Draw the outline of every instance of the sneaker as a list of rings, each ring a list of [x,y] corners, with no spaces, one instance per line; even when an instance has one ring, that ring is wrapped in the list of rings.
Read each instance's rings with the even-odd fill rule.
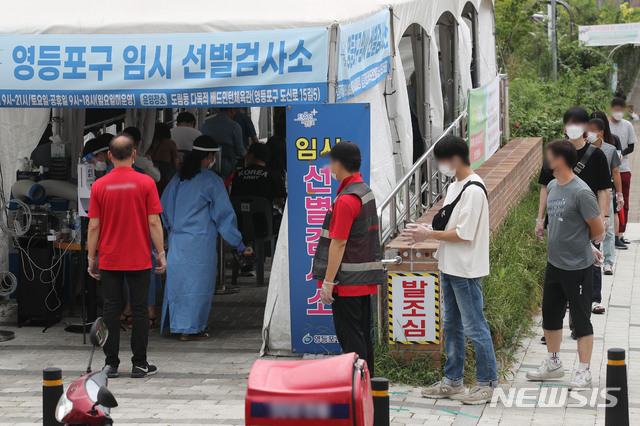
[[[569,385],[569,390],[577,389],[592,388],[592,373],[588,370],[576,370],[573,375],[573,376]]]
[[[105,371],[108,378],[118,378],[119,376],[118,367],[108,365],[102,370]]]
[[[463,385],[455,386],[451,386],[440,381],[428,387],[423,389],[421,393],[423,397],[428,398],[435,399],[450,398],[455,395],[463,394],[465,393],[465,389]]]
[[[623,236],[624,237],[620,237],[620,239],[623,243],[627,245],[631,243],[631,241],[627,238]]]
[[[593,302],[592,305],[592,313],[601,315],[605,313],[605,308],[601,303],[597,302]]]
[[[534,381],[546,381],[544,380],[563,378],[565,377],[563,366],[561,361],[556,364],[552,363],[549,359],[545,359],[541,364],[536,371],[531,371],[526,373],[526,379]]]
[[[542,336],[540,340],[542,344],[545,344],[546,346],[546,340],[545,336]]]
[[[624,250],[628,249],[627,245],[624,243],[620,237],[616,236],[615,239],[615,248],[618,249]]]
[[[571,333],[571,337],[573,340],[577,340],[578,339],[576,335],[574,330],[572,330]]]
[[[476,386],[471,388],[467,394],[463,397],[459,399],[463,404],[472,405],[478,405],[485,404],[491,401],[494,389],[493,387],[489,386]]]
[[[134,378],[142,378],[148,376],[155,375],[158,371],[156,366],[149,364],[145,365],[147,366],[134,366],[132,370],[131,377]]]
[[[603,267],[603,271],[604,275],[613,275],[613,269],[612,265],[606,264]]]

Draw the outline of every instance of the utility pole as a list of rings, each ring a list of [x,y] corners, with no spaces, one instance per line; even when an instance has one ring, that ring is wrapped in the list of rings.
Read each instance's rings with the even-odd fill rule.
[[[557,64],[558,66],[558,57],[557,34],[556,29],[557,7],[556,0],[550,0],[549,11],[550,20],[549,29],[550,34],[551,38],[552,50],[552,77],[553,81],[557,81],[558,73]]]

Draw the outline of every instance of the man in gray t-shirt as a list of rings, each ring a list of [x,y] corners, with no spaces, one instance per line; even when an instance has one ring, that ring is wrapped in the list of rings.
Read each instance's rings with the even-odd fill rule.
[[[592,239],[599,243],[604,237],[604,227],[596,197],[588,185],[574,174],[573,168],[577,161],[577,152],[573,143],[567,140],[558,140],[548,143],[546,150],[547,165],[552,169],[554,178],[547,186],[547,214],[548,218],[547,239],[548,260],[545,277],[542,308],[543,328],[548,351],[548,355],[537,370],[526,373],[527,379],[538,381],[564,378],[565,374],[559,355],[562,338],[563,322],[568,302],[578,346],[579,365],[570,382],[569,389],[584,388],[591,387],[592,377],[590,370],[591,353],[593,348],[593,329],[590,319],[594,275],[593,270],[595,262],[601,263],[602,255],[591,243]]]
[[[595,195],[583,180],[574,178],[560,186],[557,179],[552,180],[547,187],[548,196],[547,203],[548,224],[547,233],[547,246],[548,262],[558,268],[565,270],[573,270],[584,269],[594,264],[595,260],[591,247],[589,235],[589,227],[586,221],[599,216],[600,212]]]

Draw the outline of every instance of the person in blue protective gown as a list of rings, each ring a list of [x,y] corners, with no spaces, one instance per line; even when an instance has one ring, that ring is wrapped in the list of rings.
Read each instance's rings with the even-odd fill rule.
[[[238,229],[236,216],[222,179],[210,169],[215,164],[215,152],[219,147],[211,137],[204,135],[195,139],[192,152],[185,157],[181,171],[172,178],[162,195],[161,202],[163,210],[162,219],[167,230],[169,247],[167,261],[167,269],[162,318],[162,328],[169,327],[172,333],[180,333],[183,341],[208,339],[207,323],[216,282],[217,258],[217,237],[218,231],[225,240],[240,252],[245,250],[241,234]]]

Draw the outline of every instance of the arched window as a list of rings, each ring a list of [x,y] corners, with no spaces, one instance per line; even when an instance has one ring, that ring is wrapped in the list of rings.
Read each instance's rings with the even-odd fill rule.
[[[435,31],[436,41],[438,48],[439,67],[441,83],[441,88],[443,100],[443,108],[444,128],[452,122],[458,117],[458,88],[459,84],[458,80],[457,39],[457,23],[453,15],[446,11],[438,20]]]
[[[399,44],[399,52],[403,66],[410,111],[413,136],[413,159],[414,163],[424,152],[431,138],[431,129],[428,85],[429,73],[429,37],[420,25],[413,23],[406,29]]]
[[[473,4],[471,3],[467,3],[464,8],[462,14],[462,19],[470,30],[472,43],[472,53],[470,71],[472,86],[474,88],[480,87],[479,64],[479,55],[478,32],[478,14]]]

